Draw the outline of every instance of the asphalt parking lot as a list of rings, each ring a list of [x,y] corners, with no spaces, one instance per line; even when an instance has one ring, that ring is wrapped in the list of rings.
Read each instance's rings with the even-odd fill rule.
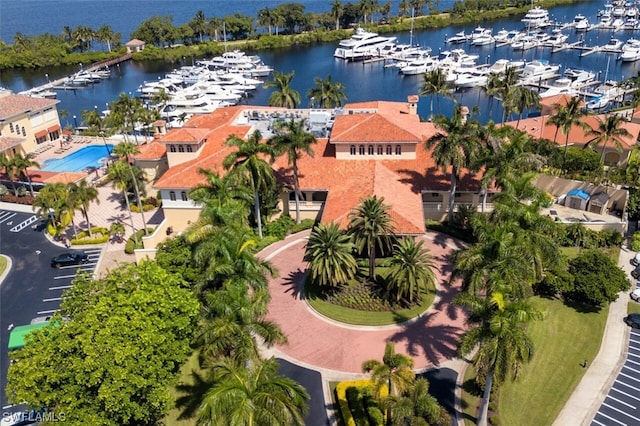
[[[0,287],[0,402],[3,414],[15,411],[8,403],[5,393],[6,378],[9,362],[7,347],[10,331],[13,327],[30,323],[33,318],[47,316],[58,310],[63,291],[71,287],[71,282],[79,270],[92,273],[96,267],[101,254],[101,249],[90,249],[84,250],[89,256],[89,261],[81,266],[69,266],[58,269],[50,267],[50,259],[68,250],[47,240],[43,232],[44,223],[33,214],[0,210],[0,253],[10,257],[12,262],[11,270]]]

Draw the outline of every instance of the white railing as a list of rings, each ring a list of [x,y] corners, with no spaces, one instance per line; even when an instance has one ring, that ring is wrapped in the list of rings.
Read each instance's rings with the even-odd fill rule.
[[[431,212],[448,212],[448,204],[443,203],[439,202],[423,202],[423,210]],[[461,206],[469,207],[474,205],[471,203],[454,203],[454,211],[458,211]],[[485,211],[493,211],[493,203],[485,203]],[[476,206],[477,211],[482,211],[482,205],[481,203]]]

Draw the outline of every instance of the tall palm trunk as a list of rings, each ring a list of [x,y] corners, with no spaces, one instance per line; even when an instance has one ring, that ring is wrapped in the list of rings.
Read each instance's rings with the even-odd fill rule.
[[[294,182],[295,199],[296,211],[296,224],[299,224],[301,222],[300,203],[299,195],[300,193],[298,176],[298,172],[297,161],[294,159],[292,163]]]
[[[127,161],[131,175],[134,186],[135,194],[137,202],[138,207],[140,211],[143,223],[143,227],[145,236],[148,235],[147,225],[142,205],[138,186],[137,181],[133,172],[133,169],[127,158]]]
[[[448,225],[452,227],[453,221],[453,217],[456,188],[457,186],[457,169],[454,167],[452,167],[451,184],[450,197],[449,202],[448,221]]]
[[[375,278],[375,243],[373,243],[369,249],[369,257],[368,261],[369,277],[372,282]]]
[[[563,156],[563,160],[561,172],[561,176],[564,174],[565,170],[566,160],[568,148],[569,133],[567,132],[565,143]]]
[[[488,372],[486,379],[485,387],[480,409],[480,415],[477,421],[477,426],[486,426],[488,417],[488,408],[491,391],[493,379],[493,372],[492,370]]]
[[[605,140],[602,150],[602,152],[600,158],[600,164],[604,164],[604,158],[607,144],[608,140],[609,139]]]
[[[256,191],[254,195],[254,215],[255,213],[258,229],[259,238],[263,238],[262,229],[261,215],[260,208],[259,193]]]
[[[128,212],[129,212],[129,216],[133,233],[135,243],[138,244],[138,239],[134,223],[130,205],[126,188],[123,188],[123,193]]]
[[[90,238],[92,238],[93,237],[92,232],[92,227],[89,218],[88,213],[83,207],[82,213],[86,221],[88,226],[88,230]]]

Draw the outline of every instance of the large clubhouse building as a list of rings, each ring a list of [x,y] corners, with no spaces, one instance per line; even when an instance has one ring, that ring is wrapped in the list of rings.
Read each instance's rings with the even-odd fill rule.
[[[135,162],[150,176],[157,178],[153,187],[161,193],[164,220],[151,236],[144,238],[145,249],[137,251],[137,258],[154,257],[155,247],[171,233],[183,233],[198,217],[202,207],[188,197],[192,187],[205,183],[205,178],[199,171],[203,169],[225,174],[222,162],[235,148],[225,145],[230,136],[246,138],[258,130],[265,140],[272,135],[272,126],[275,120],[304,120],[308,130],[318,136],[313,156],[303,155],[299,163],[299,178],[302,195],[301,215],[324,223],[333,222],[346,225],[349,212],[365,197],[373,195],[383,198],[389,206],[398,234],[420,234],[425,232],[425,219],[442,220],[447,214],[450,190],[450,175],[436,166],[430,152],[425,147],[426,140],[438,132],[433,124],[421,121],[417,113],[417,97],[409,97],[408,102],[377,101],[348,104],[337,110],[286,110],[281,108],[241,106],[219,109],[210,114],[191,117],[182,128],[170,130],[155,141],[143,147]],[[272,166],[284,189],[279,207],[282,214],[290,214],[295,211],[291,168],[283,155]],[[479,206],[482,200],[481,185],[476,176],[465,173],[459,179],[456,194],[456,207],[462,204]],[[489,193],[486,200],[490,209],[493,194]]]

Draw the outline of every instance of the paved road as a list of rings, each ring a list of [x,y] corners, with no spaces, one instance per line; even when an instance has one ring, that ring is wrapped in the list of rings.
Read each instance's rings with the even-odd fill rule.
[[[310,426],[326,426],[328,423],[327,413],[323,396],[322,381],[321,373],[313,370],[298,366],[282,359],[278,359],[280,366],[279,373],[292,379],[300,384],[306,389],[310,396],[309,406],[309,410],[305,418],[305,425]]]
[[[74,266],[55,269],[50,267],[50,258],[68,250],[63,247],[52,244],[45,237],[43,232],[44,224],[32,214],[0,210],[0,253],[10,257],[12,261],[12,269],[0,287],[0,404],[3,413],[14,411],[8,404],[4,390],[6,385],[6,375],[9,364],[7,346],[10,330],[14,326],[29,324],[32,318],[50,315],[59,308],[62,292],[69,287],[79,267]],[[100,249],[88,249],[89,262],[79,269],[92,273],[100,257]]]

